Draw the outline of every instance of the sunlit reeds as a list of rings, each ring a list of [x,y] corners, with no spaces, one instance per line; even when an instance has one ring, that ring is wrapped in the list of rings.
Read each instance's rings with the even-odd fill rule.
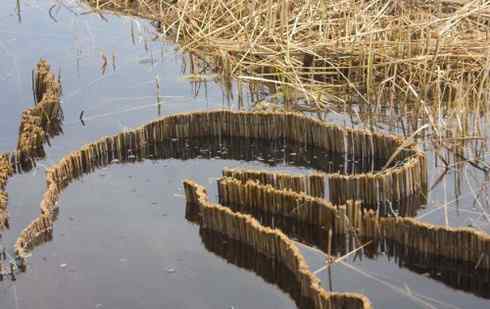
[[[45,154],[43,145],[48,141],[49,137],[58,134],[61,130],[61,123],[63,116],[60,99],[61,93],[61,86],[60,82],[51,71],[48,63],[44,60],[40,60],[32,74],[32,85],[34,102],[34,106],[25,110],[21,116],[18,141],[16,150],[9,153],[0,154],[0,231],[9,227],[8,212],[7,207],[8,199],[8,195],[5,189],[7,183],[7,179],[16,171],[27,171],[35,165],[35,160],[44,157]]]
[[[164,37],[176,42],[181,49],[203,59],[218,75],[229,94],[235,79],[237,87],[255,83],[266,85],[271,94],[280,100],[286,110],[331,111],[351,112],[366,127],[373,128],[372,124],[387,123],[388,128],[408,136],[416,131],[437,154],[449,153],[448,165],[464,162],[484,170],[489,170],[484,158],[489,91],[490,54],[488,50],[490,1],[463,0],[453,1],[364,1],[356,0],[334,1],[306,0],[230,1],[184,0],[172,1],[156,0],[86,0],[96,11],[109,10],[118,13],[143,17],[155,21]],[[425,124],[427,129],[418,131]]]

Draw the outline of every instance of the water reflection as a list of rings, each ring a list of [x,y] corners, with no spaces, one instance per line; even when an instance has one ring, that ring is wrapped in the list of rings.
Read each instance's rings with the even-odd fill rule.
[[[67,136],[58,139],[52,149],[48,149],[48,158],[55,160],[69,151],[101,135],[116,132],[123,126],[134,126],[152,119],[157,115],[154,79],[156,73],[161,74],[161,94],[199,96],[199,100],[192,102],[201,104],[189,104],[190,98],[166,100],[161,106],[164,113],[201,108],[210,104],[220,106],[222,98],[221,89],[212,83],[216,78],[209,73],[210,66],[194,57],[166,52],[169,48],[162,48],[162,58],[158,57],[158,49],[150,57],[151,40],[145,36],[154,36],[151,32],[140,28],[140,20],[130,20],[130,24],[125,24],[125,19],[106,15],[110,23],[96,21],[99,17],[80,15],[76,19],[64,18],[62,10],[59,15],[53,14],[58,21],[57,27],[52,27],[47,13],[52,3],[34,1],[35,8],[22,13],[21,8],[25,8],[21,1],[17,0],[18,15],[13,18],[21,20],[26,27],[16,28],[5,24],[5,30],[16,32],[15,40],[21,42],[19,46],[9,44],[8,39],[2,42],[17,58],[4,57],[0,64],[2,68],[7,65],[5,78],[14,80],[17,73],[24,78],[30,74],[32,58],[36,61],[41,53],[49,53],[51,62],[62,64],[67,90],[66,104],[69,127]],[[462,215],[467,210],[481,213],[479,209],[469,209],[474,201],[463,173],[450,172],[432,193],[433,201],[445,203],[453,200],[460,205]],[[13,123],[9,135],[1,137],[2,147],[11,150],[18,127],[18,109],[25,108],[20,104],[31,104],[24,94],[30,94],[28,87],[21,87],[20,80],[18,84],[2,83],[6,102],[11,104],[0,122],[3,129]],[[380,112],[386,117],[385,123],[390,123],[395,119],[401,123],[396,125],[403,134],[403,127],[414,127],[408,131],[416,129],[419,123],[400,116],[404,111],[378,111],[374,106],[371,110],[347,111],[348,115],[358,115],[362,118],[358,122],[355,116],[346,123],[358,126],[375,123],[374,127],[382,127],[378,117]],[[13,233],[12,238],[37,211],[39,196],[17,189],[14,183],[8,189],[13,192],[14,201],[19,196],[12,211],[17,212],[19,225]],[[250,102],[257,102],[263,100],[280,102],[280,97],[272,97],[259,83],[249,83],[235,88],[231,96],[240,101],[239,92],[245,92],[241,97]],[[93,79],[100,74],[100,49],[109,50],[114,49],[117,53],[118,72],[124,77],[120,78],[108,70],[104,79]],[[128,49],[120,34],[131,25],[133,45],[143,42],[149,47],[142,58],[139,49]],[[207,77],[203,79],[189,79],[184,85],[174,82],[182,79],[174,68],[180,64],[185,75],[199,74]],[[110,99],[126,96],[127,104],[131,104],[131,113],[122,111],[123,104],[119,101],[104,106],[104,96]],[[434,168],[431,172],[434,181],[446,166],[436,155]],[[453,203],[449,205],[449,224],[466,224],[460,216],[451,217]],[[87,110],[87,126],[81,130],[78,117],[81,109]],[[31,187],[44,187],[43,179],[39,175],[37,183],[30,181],[19,181],[21,188],[25,182]],[[339,114],[327,112],[320,116],[339,122],[345,122]],[[16,3],[4,1],[2,7],[11,12]],[[471,184],[476,182],[475,191],[481,182],[481,178],[470,175]],[[204,152],[198,155],[203,158],[217,158],[213,153]],[[135,59],[154,59],[152,62],[133,64]],[[140,102],[144,95],[152,103],[141,107]],[[458,184],[458,193],[453,196],[453,185]],[[64,1],[64,7],[68,9],[72,3]],[[18,90],[19,96],[12,95],[12,89]],[[260,155],[265,163],[268,153]],[[277,159],[274,164],[285,161],[283,157]],[[477,218],[473,224],[486,222]],[[473,151],[485,154],[484,148]],[[294,156],[290,156],[290,164],[295,162]],[[486,199],[479,198],[486,208]],[[72,38],[77,42],[71,47]],[[483,188],[481,198],[487,189]],[[433,222],[438,219],[426,218]],[[150,113],[143,110],[154,109]],[[75,62],[76,70],[71,69]],[[31,47],[29,42],[36,42]],[[442,211],[435,214],[439,217]],[[45,27],[43,31],[38,25]],[[75,56],[72,49],[77,51]]]
[[[296,304],[297,308],[314,308],[311,300],[300,295],[301,287],[298,283],[294,275],[288,268],[274,260],[266,257],[250,247],[238,241],[226,237],[218,233],[200,228],[199,232],[202,242],[207,250],[222,258],[228,262],[241,268],[255,273],[267,282],[275,285],[290,296]]]
[[[422,253],[393,241],[387,240],[383,241],[373,242],[354,253],[354,260],[363,258],[376,259],[386,256],[387,260],[385,263],[395,263],[401,268],[405,268],[445,284],[453,288],[472,293],[480,297],[490,299],[490,271],[475,269],[474,265],[441,257],[429,255]],[[225,205],[236,211],[250,214],[259,220],[262,225],[280,229],[291,238],[301,243],[318,249],[333,256],[340,257],[346,255],[367,241],[348,235],[329,237],[329,231],[325,228],[301,223],[289,217],[273,216],[245,207],[237,207],[233,205]],[[260,255],[254,249],[231,240],[220,234],[200,228],[200,235],[207,248],[238,266],[248,269],[252,269],[267,281],[271,276],[266,269],[262,270],[259,266],[253,268],[253,261],[247,261],[241,257]],[[186,219],[196,224],[200,224],[200,217],[196,206],[190,203],[186,204]],[[297,303],[305,300],[299,300],[280,282],[281,278],[277,278],[273,283],[277,284],[283,291],[289,293]],[[268,261],[269,265],[278,263],[273,261]],[[328,280],[335,281],[335,277]]]
[[[216,137],[189,139],[166,139],[160,143],[151,142],[142,147],[136,147],[134,140],[129,137],[125,142],[121,140],[122,146],[115,149],[109,148],[94,161],[94,165],[86,165],[86,161],[82,160],[81,170],[74,173],[72,177],[79,177],[91,172],[97,168],[101,168],[107,165],[141,161],[145,159],[156,160],[177,159],[181,160],[204,159],[210,160],[217,159],[223,160],[256,161],[272,166],[281,165],[293,167],[300,167],[322,171],[329,173],[363,173],[373,171],[373,167],[378,168],[383,166],[385,162],[378,162],[371,158],[363,158],[348,160],[345,155],[333,153],[326,153],[320,149],[290,142],[286,139],[274,140],[228,137]],[[57,220],[58,210],[57,206],[52,218],[41,218],[32,229],[37,232],[26,234],[27,239],[22,239],[20,243],[26,245],[30,250],[51,239],[53,221]],[[64,181],[63,186],[68,186],[72,179]],[[24,269],[25,265],[21,263],[19,268]]]

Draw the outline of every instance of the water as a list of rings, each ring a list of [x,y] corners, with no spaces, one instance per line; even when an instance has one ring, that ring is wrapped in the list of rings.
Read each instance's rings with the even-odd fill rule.
[[[295,308],[295,303],[286,292],[262,279],[265,275],[228,262],[210,248],[197,227],[185,219],[185,206],[181,182],[187,177],[206,185],[212,198],[216,199],[216,180],[224,167],[250,167],[289,170],[305,173],[323,167],[313,162],[293,163],[287,158],[260,152],[260,148],[253,161],[233,157],[205,156],[184,161],[177,158],[165,160],[151,160],[99,170],[68,187],[59,202],[61,211],[55,226],[53,241],[40,246],[29,260],[29,270],[14,282],[8,280],[0,283],[0,308]],[[44,168],[59,160],[64,154],[98,138],[146,123],[161,115],[209,108],[236,107],[237,101],[230,100],[219,83],[207,82],[196,95],[196,86],[184,78],[183,67],[188,56],[180,53],[174,45],[153,39],[157,36],[152,25],[140,19],[83,13],[90,10],[68,1],[21,1],[19,11],[15,0],[0,2],[0,89],[2,94],[0,122],[0,152],[15,148],[20,114],[26,108],[32,106],[31,71],[40,57],[46,58],[61,75],[63,83],[64,134],[53,139],[51,147],[47,147],[47,157],[31,172],[11,178],[9,182],[11,229],[4,235],[3,244],[10,247],[20,232],[39,212],[39,202],[45,187]],[[475,308],[488,308],[490,301],[475,288],[465,292],[462,287],[446,284],[428,271],[416,273],[413,267],[401,267],[382,254],[376,258],[349,259],[333,267],[331,280],[334,291],[357,291],[366,294],[377,308]],[[439,204],[456,200],[462,211],[448,210],[449,224],[464,225],[471,221],[485,227],[485,222],[469,211],[476,212],[471,193],[465,183],[479,183],[481,176],[468,172],[460,189],[455,188],[459,176],[452,172],[431,192],[429,206],[422,213],[431,222],[444,223],[444,210],[436,210]],[[313,271],[324,265],[324,256],[312,249],[301,247]],[[431,185],[440,176],[441,169],[435,168],[430,171]],[[328,272],[321,272],[319,276],[325,288],[329,288]],[[159,80],[160,108],[157,104],[157,80]],[[103,54],[109,61],[103,73]],[[83,110],[85,125],[80,122],[79,115]],[[334,121],[343,122],[341,117],[335,116]],[[432,153],[428,152],[430,160],[434,161]]]

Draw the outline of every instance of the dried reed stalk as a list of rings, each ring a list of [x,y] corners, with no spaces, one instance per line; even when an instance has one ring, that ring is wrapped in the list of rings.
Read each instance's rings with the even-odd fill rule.
[[[256,138],[269,140],[286,139],[293,143],[301,143],[321,148],[328,152],[340,153],[346,149],[344,142],[346,134],[356,137],[353,141],[359,136],[371,136],[362,130],[349,130],[296,113],[262,112],[235,112],[227,110],[175,114],[157,120],[133,130],[122,132],[117,135],[103,138],[92,144],[85,145],[79,150],[67,155],[59,162],[49,168],[46,177],[48,186],[41,203],[41,216],[37,219],[21,233],[16,245],[18,255],[24,257],[33,247],[31,243],[50,234],[57,211],[56,202],[61,191],[70,183],[84,174],[115,162],[126,161],[132,156],[145,158],[152,153],[147,151],[154,145],[170,139],[178,139],[208,137]],[[397,173],[404,177],[410,176],[414,183],[423,183],[426,175],[423,171],[425,156],[416,148],[411,146],[399,153],[398,157],[408,162],[409,164],[392,167],[381,173]],[[389,156],[403,143],[400,138],[390,135],[379,135],[386,140],[363,154],[375,157],[377,149],[383,149],[382,153],[385,157]],[[424,187],[404,186],[401,195],[410,194],[423,194],[417,191]],[[316,187],[323,187],[321,177],[315,175]],[[364,191],[359,191],[359,199],[364,200],[366,195]],[[372,175],[365,175],[366,182]],[[382,183],[386,178],[382,177],[378,180]],[[321,194],[322,189],[318,188],[316,193]]]
[[[7,205],[8,201],[8,195],[5,189],[8,178],[15,172],[29,170],[33,165],[35,160],[44,157],[44,150],[43,145],[47,140],[48,136],[52,136],[58,134],[61,130],[60,124],[63,118],[63,114],[60,105],[61,85],[50,70],[49,64],[44,60],[40,60],[33,72],[33,92],[35,105],[31,108],[26,109],[22,114],[20,123],[18,143],[16,151],[8,154],[0,154],[0,232],[9,226]]]
[[[375,110],[387,105],[403,114],[412,113],[413,124],[409,128],[416,132],[421,120],[430,124],[437,138],[448,138],[455,132],[461,136],[468,136],[468,130],[452,130],[449,126],[452,121],[460,121],[462,116],[469,121],[475,112],[488,111],[488,96],[490,61],[488,50],[490,1],[463,0],[459,1],[333,1],[311,0],[289,1],[278,0],[228,1],[190,0],[165,1],[155,0],[84,0],[94,7],[142,17],[159,22],[163,33],[176,41],[183,50],[197,54],[211,64],[226,80],[231,77],[246,81],[266,82],[274,86],[276,92],[286,96],[285,101],[299,97],[312,108],[323,110],[332,103],[344,105],[355,97]],[[437,121],[445,116],[451,121]]]
[[[400,150],[403,140],[393,135],[372,134],[363,130],[353,130],[325,123],[296,113],[248,112],[236,112],[225,110],[212,111],[176,114],[158,119],[143,126],[108,137],[104,137],[67,155],[47,171],[47,189],[42,198],[40,216],[22,231],[16,243],[16,251],[24,266],[27,255],[38,243],[50,239],[58,208],[57,202],[60,194],[71,182],[85,174],[108,165],[152,156],[158,144],[169,140],[208,137],[252,138],[279,139],[321,148],[327,152],[351,151],[357,156],[383,157],[387,161],[397,151],[396,164],[381,172],[351,176],[340,175],[326,176],[335,180],[329,185],[331,190],[336,188],[339,201],[352,196],[349,190],[354,190],[366,203],[418,194],[426,188],[425,155],[412,145]],[[247,203],[277,213],[285,213],[314,224],[331,224],[337,233],[354,232],[375,242],[386,239],[393,239],[402,244],[428,254],[433,254],[470,262],[486,269],[490,268],[490,236],[472,229],[454,229],[426,224],[411,218],[380,217],[372,210],[362,210],[359,202],[335,206],[319,198],[305,196],[306,184],[297,185],[295,177],[281,175],[263,175],[264,179],[278,186],[300,188],[300,193],[260,184],[255,181],[245,181],[246,176],[235,180],[226,178],[221,181],[220,193],[227,202]],[[295,274],[302,287],[302,295],[313,299],[316,308],[340,308],[342,302],[347,302],[355,308],[370,308],[366,298],[355,294],[328,294],[319,287],[317,280],[305,266],[303,258],[290,239],[279,231],[263,227],[250,216],[232,212],[229,208],[209,203],[204,189],[191,182],[185,182],[187,202],[200,204],[202,226],[225,234],[233,239],[244,241],[261,253],[281,260]],[[258,174],[244,173],[249,177],[256,178]],[[278,179],[288,179],[283,185]],[[392,193],[388,193],[391,187],[397,188]]]
[[[42,158],[45,154],[43,146],[50,136],[58,134],[61,130],[60,124],[63,119],[63,115],[60,103],[61,90],[61,86],[59,82],[51,71],[48,63],[44,60],[40,60],[33,75],[33,90],[36,104],[31,108],[25,110],[22,114],[20,124],[16,158],[18,164],[22,167],[29,167],[35,159]]]
[[[5,190],[8,178],[13,174],[13,169],[10,162],[8,155],[4,154],[0,154],[0,232],[4,229],[9,227],[8,214],[7,204],[8,202],[8,194]]]
[[[184,185],[187,202],[198,204],[201,211],[201,227],[223,234],[232,239],[245,243],[261,254],[269,258],[277,260],[288,268],[294,275],[300,287],[301,295],[306,298],[311,300],[315,308],[360,308],[365,309],[373,307],[365,296],[354,293],[340,293],[328,292],[321,287],[319,279],[309,270],[307,263],[294,242],[279,230],[266,227],[261,224],[251,216],[233,212],[229,208],[209,202],[206,190],[192,181],[185,181]]]
[[[308,196],[301,192],[295,192],[290,189],[278,189],[271,186],[261,184],[254,180],[246,180],[242,174],[239,179],[224,177],[218,180],[219,202],[223,205],[238,205],[241,210],[256,209],[263,213],[275,216],[293,218],[297,221],[331,230],[337,235],[349,234],[353,232],[361,238],[374,242],[394,241],[419,253],[423,256],[437,256],[472,264],[481,269],[490,269],[490,235],[470,228],[453,228],[425,223],[413,218],[391,217],[380,217],[375,211],[362,209],[359,203],[348,202],[344,205],[335,206],[321,198]]]

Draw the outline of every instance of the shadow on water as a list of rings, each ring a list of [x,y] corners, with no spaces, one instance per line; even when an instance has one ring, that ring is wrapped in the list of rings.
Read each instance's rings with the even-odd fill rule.
[[[379,257],[386,256],[386,263],[392,263],[416,273],[421,274],[443,283],[452,288],[472,293],[480,297],[490,299],[490,272],[477,269],[471,264],[442,257],[424,254],[394,241],[387,240],[369,244],[354,254],[354,261],[363,257],[375,260]],[[332,256],[340,257],[352,252],[358,242],[366,243],[366,241],[357,239],[349,235],[337,236],[333,237],[330,244],[328,229],[324,227],[319,227],[299,222],[291,218],[276,216],[253,210],[248,207],[242,207],[234,205],[225,205],[236,211],[251,214],[263,225],[279,229],[291,238],[301,243],[318,249],[327,254],[330,248]],[[218,254],[229,260],[228,256],[233,256],[232,250],[236,250],[236,255],[244,255],[243,250],[253,251],[253,249],[244,249],[247,245],[233,245],[226,250],[227,242],[232,241],[223,236],[213,232],[205,231],[201,228],[200,233],[204,243],[209,243],[211,248],[221,248],[223,254]],[[200,216],[195,205],[187,203],[186,208],[186,219],[191,222],[199,224]],[[259,268],[252,268],[264,278],[270,277],[267,272],[261,273]],[[276,284],[288,293],[287,289],[282,288],[282,283],[277,280]],[[245,264],[243,268],[248,269],[246,263],[240,262]],[[241,258],[237,257],[237,261],[239,264]],[[383,264],[383,259],[378,262]],[[294,299],[299,302],[293,295]]]
[[[298,308],[312,308],[311,300],[301,296],[300,292],[301,288],[295,279],[294,275],[288,268],[274,260],[266,257],[250,247],[238,241],[226,237],[218,233],[200,228],[199,234],[206,249],[211,252],[222,258],[227,262],[237,266],[245,270],[254,272],[264,280],[269,283],[276,285],[293,299]]]

